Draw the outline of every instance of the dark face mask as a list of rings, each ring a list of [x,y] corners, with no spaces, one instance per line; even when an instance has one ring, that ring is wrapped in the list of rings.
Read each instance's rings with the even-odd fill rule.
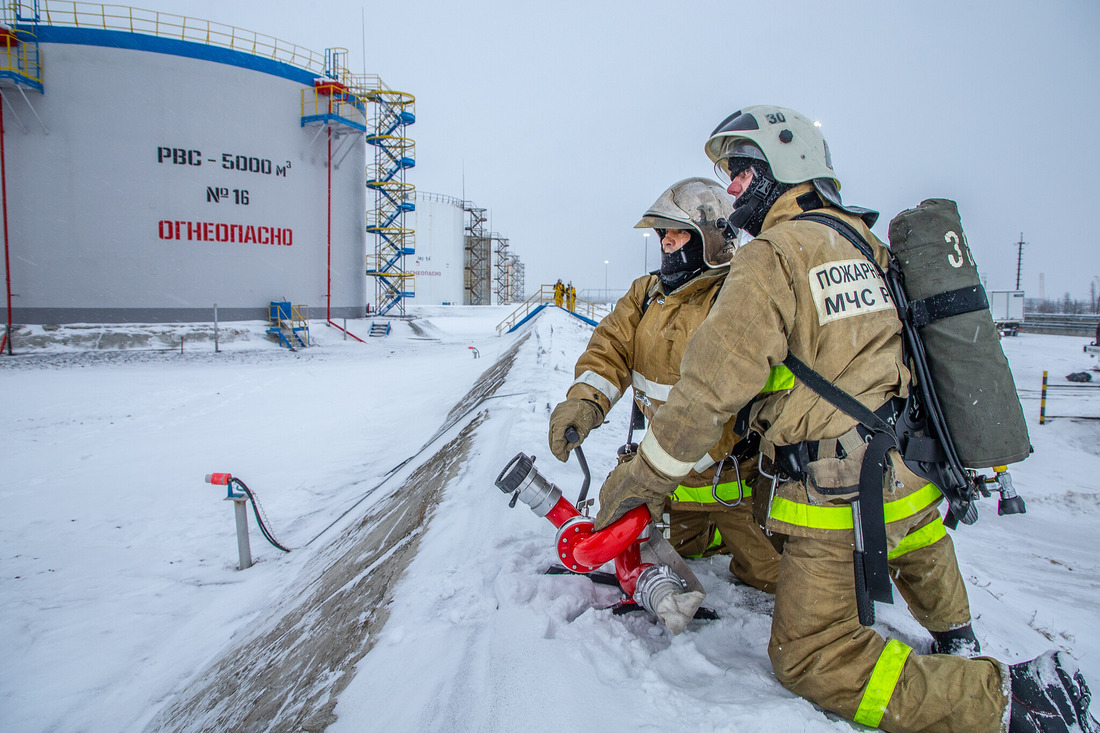
[[[791,188],[790,184],[779,183],[773,178],[769,165],[761,161],[744,159],[744,164],[735,159],[730,162],[730,170],[733,177],[751,166],[753,173],[753,179],[749,186],[737,199],[734,210],[728,221],[730,225],[746,230],[755,237],[759,235],[766,215],[779,196]]]
[[[701,238],[697,232],[691,231],[691,240],[677,251],[670,253],[662,253],[661,268],[658,276],[668,292],[674,290],[700,274],[706,267],[703,255],[703,246]]]

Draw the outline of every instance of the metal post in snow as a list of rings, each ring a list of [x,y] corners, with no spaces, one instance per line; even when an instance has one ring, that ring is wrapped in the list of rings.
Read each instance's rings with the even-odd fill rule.
[[[1043,371],[1041,398],[1040,425],[1045,424],[1045,413],[1047,390],[1048,371]]]
[[[248,532],[247,509],[247,495],[241,494],[230,497],[234,503],[239,557],[239,570],[244,570],[252,567],[252,562]]]
[[[346,316],[343,320],[343,340],[346,341],[347,339]]]
[[[218,319],[218,314],[217,305],[215,302],[214,307],[214,331],[215,353],[219,353],[219,342]]]

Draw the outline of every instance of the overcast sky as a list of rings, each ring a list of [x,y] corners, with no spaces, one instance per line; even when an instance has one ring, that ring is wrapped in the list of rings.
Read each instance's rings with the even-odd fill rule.
[[[416,166],[408,178],[421,190],[463,197],[490,211],[492,223],[526,264],[527,291],[561,277],[582,289],[624,289],[646,264],[642,232],[631,227],[666,187],[685,176],[715,176],[702,147],[712,128],[729,113],[752,104],[778,104],[821,121],[846,202],[874,208],[884,213],[875,231],[884,241],[891,216],[932,196],[956,199],[972,249],[989,289],[1013,289],[1016,279],[1017,240],[1025,240],[1021,288],[1038,296],[1043,273],[1046,297],[1086,297],[1100,270],[1095,172],[1100,164],[1100,5],[1094,0],[968,2],[964,0],[845,2],[640,1],[527,3],[520,0],[449,2],[330,0],[139,0],[135,5],[234,25],[310,48],[347,47],[352,71],[379,74],[390,87],[416,95]],[[656,237],[650,237],[649,267],[656,267]]]

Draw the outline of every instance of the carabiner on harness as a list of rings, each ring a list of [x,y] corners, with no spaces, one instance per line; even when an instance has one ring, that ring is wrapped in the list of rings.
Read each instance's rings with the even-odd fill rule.
[[[735,475],[739,494],[736,502],[730,503],[723,500],[718,496],[717,489],[720,482],[723,466],[730,456],[725,456],[718,464],[712,484],[712,496],[715,501],[723,506],[730,508],[738,506],[742,503],[744,496],[744,492],[740,474],[738,460],[734,460]]]
[[[781,478],[782,471],[776,466],[776,474],[769,474],[763,467],[764,452],[758,453],[758,471],[761,476],[771,480],[768,502],[768,511],[770,514],[770,509],[774,502],[776,488],[780,484],[790,482],[791,478],[783,474]],[[764,531],[770,536],[771,532],[767,530]]]

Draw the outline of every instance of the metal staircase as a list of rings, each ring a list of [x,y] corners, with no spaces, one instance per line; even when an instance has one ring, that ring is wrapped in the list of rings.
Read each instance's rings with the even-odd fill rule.
[[[43,93],[41,58],[36,31],[39,20],[37,2],[30,15],[21,14],[28,8],[14,4],[5,14],[4,20],[0,21],[0,88],[16,88],[22,93],[27,88]],[[12,9],[14,24],[9,23],[8,15],[12,14]]]
[[[406,268],[405,258],[415,253],[413,230],[405,226],[405,215],[415,210],[414,186],[405,180],[406,172],[415,166],[415,144],[407,135],[406,128],[415,122],[413,95],[384,88],[363,91],[364,98],[373,104],[372,126],[365,140],[375,149],[375,159],[368,167],[366,186],[375,194],[375,208],[368,212],[366,231],[376,236],[374,253],[368,257],[366,274],[376,279],[376,312],[381,316],[395,310],[398,316],[405,316],[405,300],[415,296],[414,277]]]
[[[273,336],[278,343],[292,351],[296,351],[298,347],[305,348],[309,347],[309,310],[307,305],[293,305],[288,301],[272,301],[269,306],[269,326],[267,330],[268,335]]]

